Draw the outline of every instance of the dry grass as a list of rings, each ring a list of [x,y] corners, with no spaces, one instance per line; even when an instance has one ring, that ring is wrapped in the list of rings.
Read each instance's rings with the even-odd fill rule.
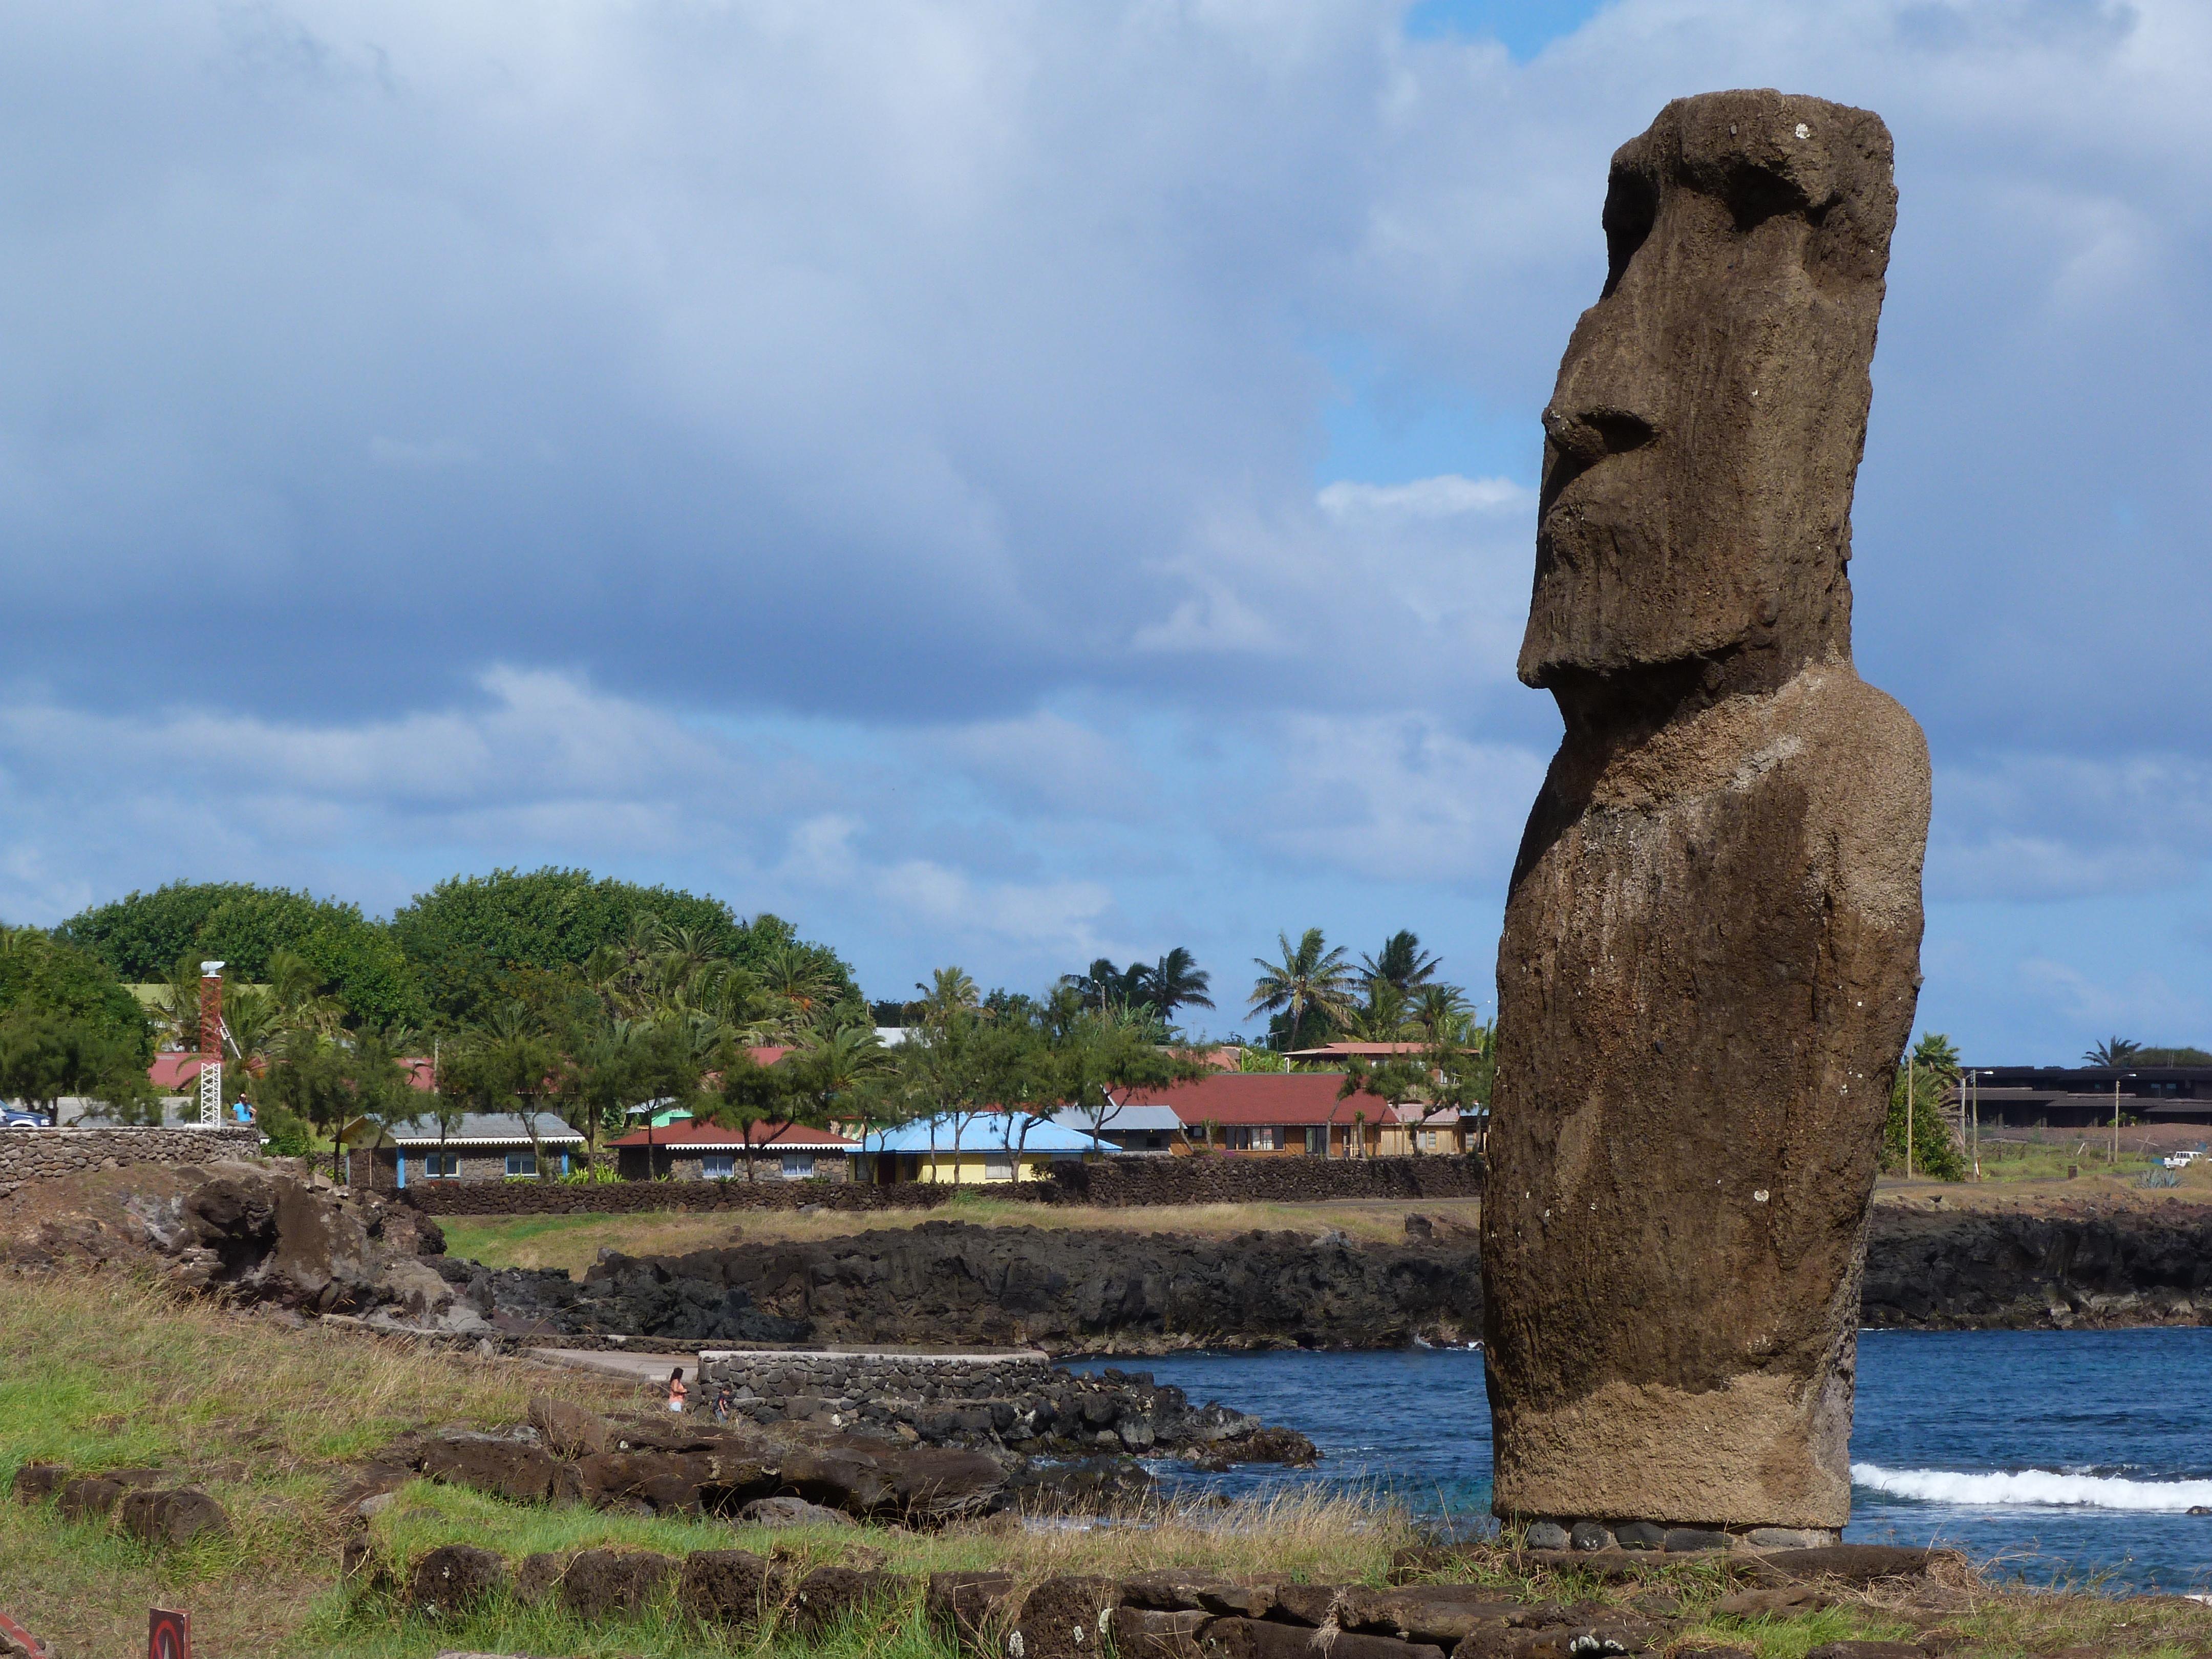
[[[451,1254],[497,1267],[557,1268],[578,1275],[606,1248],[630,1255],[676,1254],[749,1242],[816,1241],[947,1219],[984,1224],[1224,1237],[1257,1229],[1321,1234],[1334,1231],[1362,1243],[1404,1243],[1406,1216],[1416,1212],[1474,1226],[1480,1217],[1479,1200],[1350,1200],[1307,1204],[1255,1203],[1113,1208],[1035,1204],[964,1195],[940,1209],[869,1212],[653,1212],[642,1214],[496,1218],[457,1217],[441,1219]]]

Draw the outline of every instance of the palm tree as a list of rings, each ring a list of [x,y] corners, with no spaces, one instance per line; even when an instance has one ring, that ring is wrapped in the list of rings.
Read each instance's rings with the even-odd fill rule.
[[[838,988],[823,951],[801,945],[785,945],[770,952],[759,962],[757,970],[758,980],[770,998],[781,1002],[788,1012],[790,1022],[798,1028],[813,1027]]]
[[[1440,983],[1424,985],[1413,1002],[1411,1015],[1413,1022],[1421,1027],[1431,1041],[1443,1040],[1448,1034],[1457,1034],[1464,1029],[1470,1009],[1464,993],[1460,987]]]
[[[930,985],[916,984],[915,988],[924,993],[921,1004],[923,1024],[944,1025],[957,1012],[974,1010],[980,1006],[980,995],[975,981],[957,965],[933,970]]]
[[[2083,1058],[2085,1064],[2094,1066],[2116,1067],[2127,1064],[2142,1051],[2142,1044],[2113,1035],[2085,1053]]]
[[[1343,1024],[1354,1005],[1351,991],[1354,975],[1346,963],[1343,947],[1328,947],[1322,928],[1307,928],[1295,947],[1285,934],[1279,934],[1279,961],[1254,958],[1254,964],[1261,970],[1250,995],[1249,1012],[1284,1012],[1287,1017],[1284,1048],[1297,1048],[1309,1020],[1318,1020],[1324,1030]]]
[[[1368,981],[1367,1005],[1351,1014],[1347,1026],[1353,1035],[1367,1042],[1385,1042],[1399,1041],[1407,1035],[1411,1021],[1412,1003],[1404,991],[1389,979],[1376,975]]]
[[[1413,931],[1401,929],[1387,939],[1379,955],[1362,956],[1361,965],[1365,978],[1387,981],[1399,991],[1411,995],[1427,984],[1441,965],[1440,958],[1422,950],[1418,936]]]
[[[1164,1020],[1171,1020],[1176,1009],[1184,1006],[1212,1009],[1214,1006],[1209,996],[1210,974],[1198,968],[1189,950],[1179,946],[1172,948],[1149,968],[1132,968],[1132,974],[1143,974],[1139,1000],[1150,1003]]]
[[[1085,974],[1063,975],[1060,983],[1080,993],[1085,1003],[1103,1012],[1118,1005],[1123,1008],[1149,1000],[1150,969],[1141,963],[1133,963],[1126,970],[1117,969],[1109,957],[1096,958]]]

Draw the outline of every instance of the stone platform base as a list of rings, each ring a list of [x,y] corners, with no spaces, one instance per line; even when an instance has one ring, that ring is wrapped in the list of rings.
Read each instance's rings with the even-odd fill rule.
[[[1609,1549],[1676,1553],[1717,1551],[1751,1552],[1824,1547],[1840,1542],[1840,1532],[1830,1529],[1758,1527],[1741,1528],[1671,1526],[1658,1522],[1546,1519],[1522,1520],[1523,1546],[1529,1550],[1593,1552]]]

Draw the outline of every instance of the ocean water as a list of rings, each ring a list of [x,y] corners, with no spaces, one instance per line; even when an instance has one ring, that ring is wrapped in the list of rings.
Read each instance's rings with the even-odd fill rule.
[[[2112,1589],[2212,1589],[2212,1516],[2188,1516],[2191,1504],[2212,1505],[2212,1328],[2093,1332],[1862,1332],[1853,1443],[1854,1510],[1848,1540],[1919,1544],[1940,1540],[2035,1582],[2100,1579]],[[1171,1486],[1245,1495],[1309,1484],[1379,1489],[1428,1514],[1474,1528],[1487,1513],[1492,1466],[1489,1417],[1480,1352],[1421,1349],[1363,1353],[1196,1354],[1078,1364],[1080,1370],[1116,1364],[1305,1432],[1325,1454],[1316,1471],[1249,1468],[1210,1476],[1164,1462],[1158,1470]]]

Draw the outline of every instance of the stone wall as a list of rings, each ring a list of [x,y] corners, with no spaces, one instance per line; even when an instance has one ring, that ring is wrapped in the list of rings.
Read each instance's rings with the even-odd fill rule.
[[[778,1173],[756,1180],[580,1182],[520,1180],[477,1183],[440,1182],[410,1187],[390,1196],[432,1216],[620,1213],[654,1211],[731,1211],[799,1208],[809,1206],[846,1211],[932,1208],[949,1200],[952,1188],[914,1183],[889,1187],[831,1180],[787,1181]]]
[[[1423,1200],[1480,1196],[1483,1164],[1475,1155],[1449,1155],[1340,1159],[1302,1156],[1157,1158],[1110,1155],[1099,1162],[1058,1162],[1050,1182],[1000,1182],[958,1188],[939,1183],[903,1182],[890,1186],[823,1179],[790,1181],[765,1173],[757,1181],[675,1181],[586,1183],[515,1181],[471,1184],[461,1182],[410,1184],[395,1197],[430,1215],[629,1213],[644,1211],[792,1209],[811,1205],[843,1211],[934,1208],[963,1192],[1000,1200],[1083,1204],[1112,1207],[1237,1202],[1312,1202],[1339,1199]]]
[[[64,1176],[91,1170],[143,1164],[197,1164],[258,1156],[260,1149],[258,1130],[236,1127],[216,1129],[136,1127],[0,1129],[0,1195],[10,1192],[26,1180]]]
[[[779,1349],[701,1352],[701,1376],[709,1389],[726,1383],[733,1389],[736,1406],[750,1416],[787,1415],[797,1400],[803,1417],[817,1408],[850,1413],[864,1401],[927,1403],[944,1400],[973,1401],[1006,1398],[1044,1390],[1054,1381],[1053,1369],[1043,1357],[920,1355]]]
[[[1252,1158],[1202,1155],[1171,1158],[1112,1158],[1101,1162],[1062,1164],[1054,1170],[1059,1200],[1110,1207],[1252,1201],[1308,1202],[1346,1199],[1436,1199],[1481,1196],[1483,1164],[1471,1154],[1349,1159],[1302,1156]]]

